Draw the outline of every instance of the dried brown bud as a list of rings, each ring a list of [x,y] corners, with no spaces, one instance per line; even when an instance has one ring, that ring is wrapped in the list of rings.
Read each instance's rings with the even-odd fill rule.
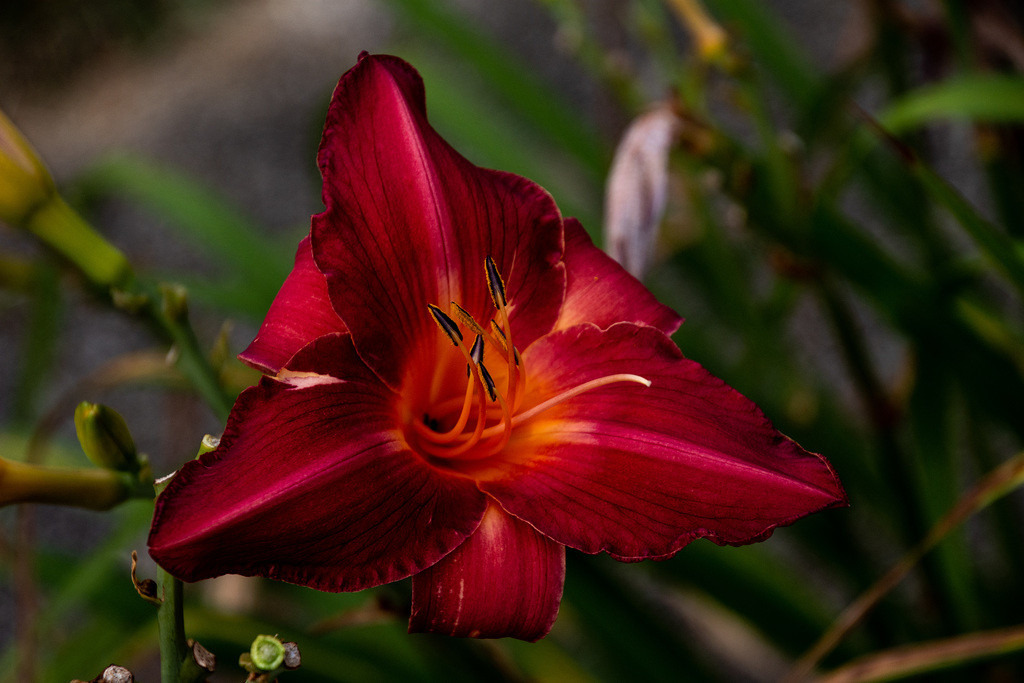
[[[134,683],[134,677],[131,671],[123,667],[112,665],[104,670],[102,677],[103,683]]]
[[[625,133],[616,150],[606,186],[604,235],[606,251],[634,276],[642,278],[651,262],[659,224],[664,212],[668,191],[668,154],[682,127],[682,122],[671,103],[665,103],[635,119]]]
[[[216,665],[216,658],[214,654],[209,651],[196,641],[190,641],[193,660],[203,670],[211,672],[215,671]]]
[[[284,642],[285,654],[283,664],[284,668],[291,670],[299,668],[301,664],[301,655],[298,644],[294,642]]]

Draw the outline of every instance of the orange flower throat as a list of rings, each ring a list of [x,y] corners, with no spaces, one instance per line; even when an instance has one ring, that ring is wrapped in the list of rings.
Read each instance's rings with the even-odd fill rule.
[[[422,453],[443,459],[481,460],[498,454],[509,441],[514,427],[579,394],[611,383],[630,382],[651,386],[649,380],[634,374],[614,374],[587,381],[540,402],[521,412],[526,386],[526,370],[521,357],[513,342],[504,283],[492,258],[488,256],[485,261],[487,283],[497,314],[486,327],[479,324],[469,312],[453,301],[447,314],[436,305],[428,304],[428,310],[440,329],[465,358],[468,378],[463,397],[455,396],[438,402],[419,420],[412,421],[411,444]],[[499,355],[505,374],[504,393],[498,386],[484,363],[485,349],[488,345]],[[463,329],[475,335],[473,342],[467,349]],[[450,423],[455,418],[450,429],[441,432],[440,425]]]

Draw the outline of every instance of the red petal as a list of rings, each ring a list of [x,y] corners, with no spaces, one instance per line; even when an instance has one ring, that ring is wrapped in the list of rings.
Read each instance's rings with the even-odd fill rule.
[[[244,352],[239,355],[240,359],[259,370],[275,375],[295,353],[309,342],[323,335],[347,331],[344,324],[334,311],[328,297],[326,280],[313,262],[309,236],[300,242],[296,254],[294,267],[278,293],[255,339]]]
[[[671,309],[659,303],[646,287],[606,254],[595,246],[582,226],[574,219],[566,219],[564,223],[565,237],[565,260],[568,280],[565,300],[556,329],[564,329],[580,323],[589,322],[603,328],[622,321],[654,326],[667,334],[675,333],[683,319]]]
[[[622,323],[603,331],[585,324],[543,338],[524,353],[524,364],[529,370],[534,402],[598,377],[633,372],[653,382],[650,387],[632,383],[611,384],[579,395],[517,427],[504,454],[486,469],[475,472],[480,488],[495,497],[503,507],[556,541],[592,554],[604,550],[620,559],[665,558],[700,536],[721,544],[742,544],[766,538],[776,526],[788,524],[809,513],[846,503],[846,497],[830,465],[821,456],[808,453],[776,430],[754,404],[692,361],[684,359],[668,338],[653,328]]]
[[[409,632],[432,632],[450,635],[488,638],[513,637],[534,642],[547,634],[557,615],[563,589],[565,570],[565,549],[492,503],[475,533],[446,558],[413,577],[413,603]]]
[[[366,56],[339,81],[328,115],[319,155],[326,211],[313,219],[313,252],[318,266],[325,274],[334,307],[350,329],[360,356],[391,388],[400,389],[410,354],[426,335],[439,335],[426,309],[429,302],[445,308],[454,299],[485,324],[494,314],[484,270],[485,257],[492,256],[505,282],[517,344],[521,349],[553,328],[564,293],[561,217],[551,197],[540,187],[518,176],[476,168],[444,142],[427,123],[423,82],[411,66],[395,58]]]
[[[394,395],[360,362],[347,335],[325,336],[306,347],[292,359],[296,373],[284,382],[265,377],[259,386],[246,390],[235,405],[219,449],[185,465],[158,499],[148,545],[155,560],[176,577],[192,581],[228,573],[265,576],[328,591],[350,591],[390,582],[423,570],[450,552],[475,530],[486,508],[486,498],[468,480],[442,473],[411,453],[395,428]],[[345,380],[309,373],[309,366],[320,364]]]

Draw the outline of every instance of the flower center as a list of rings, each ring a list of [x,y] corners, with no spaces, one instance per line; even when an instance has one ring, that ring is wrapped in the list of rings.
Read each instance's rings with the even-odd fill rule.
[[[485,327],[456,302],[451,302],[448,314],[434,304],[428,304],[428,311],[444,334],[462,354],[466,362],[467,380],[464,393],[438,402],[419,420],[412,420],[411,444],[424,454],[445,459],[479,460],[498,454],[509,441],[514,427],[579,394],[611,383],[628,382],[650,385],[650,381],[637,375],[615,374],[588,381],[553,396],[521,412],[526,386],[526,369],[513,341],[504,283],[492,258],[488,256],[485,261],[487,284],[496,313]],[[500,359],[490,365],[496,371],[493,376],[484,361],[487,347]],[[473,336],[473,342],[467,347],[465,331]]]

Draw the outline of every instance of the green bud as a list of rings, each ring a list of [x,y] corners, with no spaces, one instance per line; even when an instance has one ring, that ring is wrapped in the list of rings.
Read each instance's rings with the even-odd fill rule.
[[[297,643],[293,642],[284,642],[285,654],[283,664],[285,669],[293,670],[299,668],[301,664],[301,654]]]
[[[220,445],[220,438],[212,435],[206,434],[203,438],[198,452],[196,457],[198,457],[214,450]]]
[[[140,314],[148,304],[150,300],[148,295],[141,293],[130,292],[122,289],[112,289],[111,294],[112,301],[117,308],[132,314]]]
[[[162,283],[159,287],[162,296],[161,307],[161,311],[168,320],[174,322],[181,322],[185,320],[188,314],[187,297],[187,291],[185,287],[179,284],[173,283]]]
[[[116,411],[103,405],[81,402],[76,409],[74,420],[79,441],[87,457],[95,464],[103,468],[127,472],[137,472],[140,467],[140,461],[134,441],[124,420]]]
[[[51,175],[32,147],[8,118],[0,110],[0,220],[27,230],[79,268],[89,281],[105,289],[114,286],[122,287],[132,280],[131,268],[123,254],[92,229],[59,195]]]
[[[277,637],[266,635],[258,635],[252,644],[250,651],[251,664],[259,670],[264,671],[273,671],[282,665],[285,659],[286,651],[284,644]]]
[[[56,191],[52,178],[33,148],[1,110],[0,113],[0,219],[14,226],[22,226],[35,210],[49,201]]]

